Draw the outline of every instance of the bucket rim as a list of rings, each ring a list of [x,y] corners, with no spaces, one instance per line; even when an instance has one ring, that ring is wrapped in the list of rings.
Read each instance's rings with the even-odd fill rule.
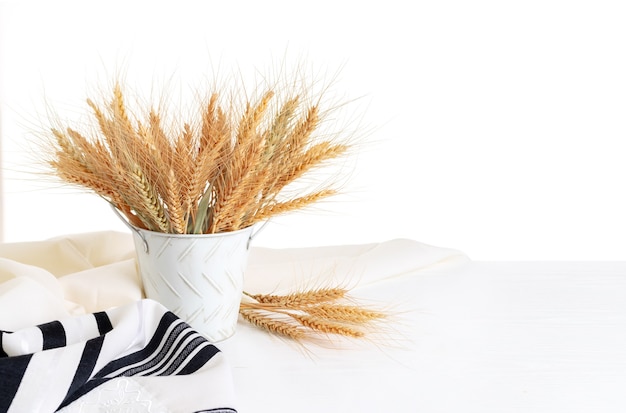
[[[261,224],[260,228],[253,232],[254,228],[259,225],[259,222],[237,230],[214,233],[190,234],[179,234],[155,231],[139,228],[133,225],[123,217],[119,210],[111,203],[111,207],[113,211],[118,217],[131,231],[133,235],[142,239],[145,253],[148,253],[149,247],[145,236],[158,237],[170,239],[201,239],[222,238],[238,236],[247,234],[248,240],[245,248],[249,249],[252,239],[256,237],[269,221],[270,220],[266,220]]]
[[[250,244],[253,239],[259,233],[260,229],[255,232],[253,232],[254,227],[256,224],[237,230],[217,233],[201,234],[175,234],[155,231],[138,228],[128,224],[135,239],[143,244],[143,249],[146,254],[149,254],[150,248],[148,240],[153,239],[169,240],[204,241],[215,240],[238,237],[247,239],[246,244],[246,249],[250,249]]]
[[[247,227],[236,230],[231,231],[227,231],[215,233],[206,233],[196,234],[190,233],[182,234],[163,232],[139,228],[129,224],[134,231],[149,234],[156,237],[179,238],[183,239],[186,238],[219,238],[223,237],[240,235],[244,233],[251,232],[254,228],[256,224],[251,225]]]

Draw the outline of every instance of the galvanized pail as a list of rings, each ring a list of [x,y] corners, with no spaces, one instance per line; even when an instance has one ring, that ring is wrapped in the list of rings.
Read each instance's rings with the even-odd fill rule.
[[[242,293],[244,276],[253,228],[249,227],[241,230],[216,234],[169,234],[133,228],[133,234],[139,271],[142,279],[146,297],[158,301],[186,322],[212,342],[218,342],[231,336],[235,333]]]
[[[265,224],[253,234],[253,226],[235,231],[213,234],[174,234],[151,231],[137,228],[129,223],[113,205],[112,210],[132,232],[136,251],[138,267],[146,297],[159,302],[212,342],[219,342],[233,335],[237,324],[239,308],[242,296],[244,276],[251,241]]]

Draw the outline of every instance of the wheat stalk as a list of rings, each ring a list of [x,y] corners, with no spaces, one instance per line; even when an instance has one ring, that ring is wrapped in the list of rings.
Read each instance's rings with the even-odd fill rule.
[[[167,192],[166,190],[167,197],[165,203],[168,207],[169,220],[171,224],[173,233],[182,234],[186,233],[186,223],[181,200],[180,199],[181,194],[180,183],[176,179],[174,171],[170,169],[167,181]]]
[[[304,339],[305,332],[296,326],[276,319],[267,313],[263,313],[253,309],[243,308],[239,312],[243,319],[261,328],[274,333],[289,337],[296,340]]]
[[[302,209],[325,198],[329,197],[336,194],[335,189],[325,189],[297,198],[282,202],[277,202],[258,208],[253,217],[249,221],[250,224],[267,219],[273,216],[296,210]]]
[[[296,292],[285,295],[259,294],[250,295],[249,293],[243,293],[245,294],[259,303],[270,304],[275,304],[286,307],[295,307],[321,303],[322,302],[333,301],[345,297],[348,291],[347,289],[336,287],[330,287],[328,288],[320,288]]]
[[[305,327],[328,334],[333,334],[357,338],[363,337],[365,333],[347,325],[305,314],[288,313],[289,316],[293,318]]]
[[[340,321],[352,323],[360,323],[378,319],[385,318],[386,316],[383,312],[364,308],[353,305],[321,304],[307,308],[307,311],[310,315],[324,319]]]
[[[169,227],[164,209],[153,187],[139,168],[136,165],[131,172],[130,175],[135,184],[134,188],[137,190],[136,197],[138,201],[136,204],[138,211],[147,214],[141,218],[146,225],[153,226],[153,230],[161,232],[168,232]]]
[[[299,103],[300,98],[297,96],[284,103],[277,115],[276,115],[272,124],[265,132],[265,147],[263,157],[264,164],[266,164],[270,161],[275,161],[280,154],[285,154],[286,139],[283,138],[288,135],[291,126],[295,118]]]

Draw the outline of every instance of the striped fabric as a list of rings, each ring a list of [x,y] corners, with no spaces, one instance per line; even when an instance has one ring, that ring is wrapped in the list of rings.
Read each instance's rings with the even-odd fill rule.
[[[14,332],[0,331],[0,412],[60,412],[64,413],[85,412],[148,412],[152,413],[195,412],[235,413],[232,380],[229,369],[218,349],[172,313],[154,301],[143,300],[133,304],[107,311],[52,322]]]

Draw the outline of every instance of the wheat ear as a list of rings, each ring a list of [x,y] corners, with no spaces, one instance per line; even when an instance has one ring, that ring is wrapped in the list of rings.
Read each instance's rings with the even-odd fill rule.
[[[295,307],[316,304],[322,302],[333,301],[345,297],[348,291],[343,288],[333,287],[335,288],[322,288],[305,291],[297,292],[286,295],[260,294],[256,294],[252,295],[246,292],[244,294],[260,303],[269,303],[287,307]]]
[[[297,313],[286,313],[291,317],[304,326],[312,329],[318,331],[329,334],[335,334],[350,337],[359,338],[364,336],[364,333],[351,326],[332,321],[321,319],[317,317],[309,315]]]
[[[318,305],[312,306],[306,308],[307,313],[313,316],[331,320],[353,323],[363,323],[387,317],[384,313],[377,311],[366,309],[358,306],[350,305],[325,304],[323,303]]]
[[[257,326],[272,332],[298,340],[304,337],[305,333],[295,325],[282,321],[276,320],[276,318],[269,315],[265,314],[249,309],[242,308],[239,312],[245,320]]]
[[[168,228],[168,224],[162,204],[152,186],[147,180],[145,176],[139,168],[135,166],[130,174],[133,181],[134,181],[137,192],[138,204],[140,211],[137,211],[141,219],[150,229],[162,232],[167,232]]]
[[[284,202],[276,202],[260,208],[258,210],[249,220],[245,225],[251,225],[257,222],[259,222],[271,217],[296,210],[302,209],[325,198],[329,197],[336,194],[336,190],[332,189],[326,189]]]

